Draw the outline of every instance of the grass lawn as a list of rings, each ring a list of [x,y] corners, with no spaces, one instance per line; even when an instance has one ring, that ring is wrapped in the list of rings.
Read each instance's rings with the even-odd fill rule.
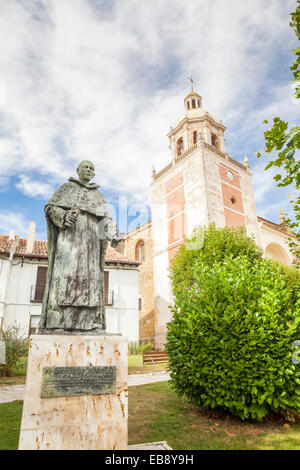
[[[267,419],[259,423],[255,422],[243,422],[239,419],[206,412],[197,409],[184,399],[180,399],[171,389],[167,381],[153,384],[129,388],[129,444],[141,443],[166,440],[173,449],[180,450],[263,450],[278,449],[293,450],[300,449],[300,421],[296,424],[287,423],[282,419],[277,418]]]
[[[15,402],[0,404],[0,450],[14,450],[18,448],[19,435],[21,422],[23,401],[13,401]]]
[[[23,357],[19,366],[13,370],[13,377],[0,377],[0,387],[10,385],[25,384],[26,380],[27,357]],[[142,355],[128,355],[128,374],[135,374],[140,373],[140,369],[142,364]],[[155,367],[155,371],[166,370],[168,364],[156,364]],[[143,369],[143,373],[152,373],[152,365],[146,364]]]
[[[128,374],[136,374],[140,373],[140,371],[142,364],[142,355],[128,355]],[[143,374],[146,373],[152,373],[153,368],[152,364],[145,364],[143,368]],[[167,368],[168,364],[156,364],[155,367],[155,371],[158,371],[167,370]]]
[[[215,413],[199,410],[192,406],[184,399],[180,399],[171,389],[167,381],[135,387],[129,387],[129,444],[141,443],[166,440],[174,450],[300,450],[300,422],[294,423],[287,423],[283,419],[273,417],[259,422],[243,422],[239,419],[227,416],[222,417]],[[0,450],[12,450],[17,448],[22,409],[22,402],[17,401],[12,403],[0,404]]]

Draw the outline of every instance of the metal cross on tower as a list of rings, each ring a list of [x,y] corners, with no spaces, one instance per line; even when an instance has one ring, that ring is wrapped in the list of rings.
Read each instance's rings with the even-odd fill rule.
[[[194,89],[194,85],[195,83],[192,77],[191,75],[191,77],[187,77],[188,81],[189,79],[191,83],[191,91],[195,90]]]

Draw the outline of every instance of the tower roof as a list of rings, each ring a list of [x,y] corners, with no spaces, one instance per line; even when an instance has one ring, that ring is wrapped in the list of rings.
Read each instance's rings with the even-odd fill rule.
[[[191,96],[193,95],[198,97],[203,98],[197,93],[198,92],[193,91],[189,92],[185,99],[186,99]]]
[[[194,110],[198,110],[202,108],[202,98],[199,94],[192,90],[188,94],[185,98],[184,101],[186,111]]]

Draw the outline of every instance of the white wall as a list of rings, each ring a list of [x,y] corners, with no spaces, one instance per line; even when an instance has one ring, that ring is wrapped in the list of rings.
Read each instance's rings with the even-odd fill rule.
[[[31,287],[36,285],[37,266],[47,266],[47,263],[37,261],[24,260],[23,267],[21,258],[14,258],[11,268],[8,285],[7,287],[5,313],[3,325],[4,329],[10,326],[15,325],[20,327],[23,335],[26,336],[28,335],[30,319],[30,315],[40,315],[41,311],[41,303],[33,303],[30,301]]]
[[[0,260],[0,284],[0,318],[1,316],[1,304],[4,318],[3,323],[3,329],[15,325],[20,327],[23,335],[28,336],[30,321],[30,316],[40,316],[41,312],[41,303],[34,302],[30,302],[31,286],[35,286],[38,266],[47,266],[47,263],[38,261],[31,261],[25,258],[23,265],[20,258],[15,258],[9,274],[10,263],[7,259]],[[114,305],[111,307],[106,307],[107,331],[113,333],[119,333],[128,337],[129,341],[137,341],[139,337],[138,288],[138,271],[137,267],[125,269],[121,267],[117,269],[113,267],[105,267],[105,270],[109,271],[109,289],[114,291]]]
[[[126,336],[127,336],[129,341],[138,341],[139,337],[139,321],[138,300],[139,296],[138,287],[138,268],[118,268],[110,267],[104,269],[109,271],[109,290],[114,290],[114,304],[112,307],[106,306],[106,313],[107,331],[111,333],[121,333]]]
[[[10,270],[11,264],[9,259],[0,259],[0,327],[3,320],[5,311],[6,300],[8,283],[9,281]]]

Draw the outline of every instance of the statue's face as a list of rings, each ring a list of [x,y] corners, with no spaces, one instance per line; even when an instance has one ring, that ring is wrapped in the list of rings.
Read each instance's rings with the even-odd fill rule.
[[[89,161],[84,161],[80,163],[80,164],[77,171],[78,173],[79,179],[86,181],[90,181],[95,175],[95,169],[93,163]]]

